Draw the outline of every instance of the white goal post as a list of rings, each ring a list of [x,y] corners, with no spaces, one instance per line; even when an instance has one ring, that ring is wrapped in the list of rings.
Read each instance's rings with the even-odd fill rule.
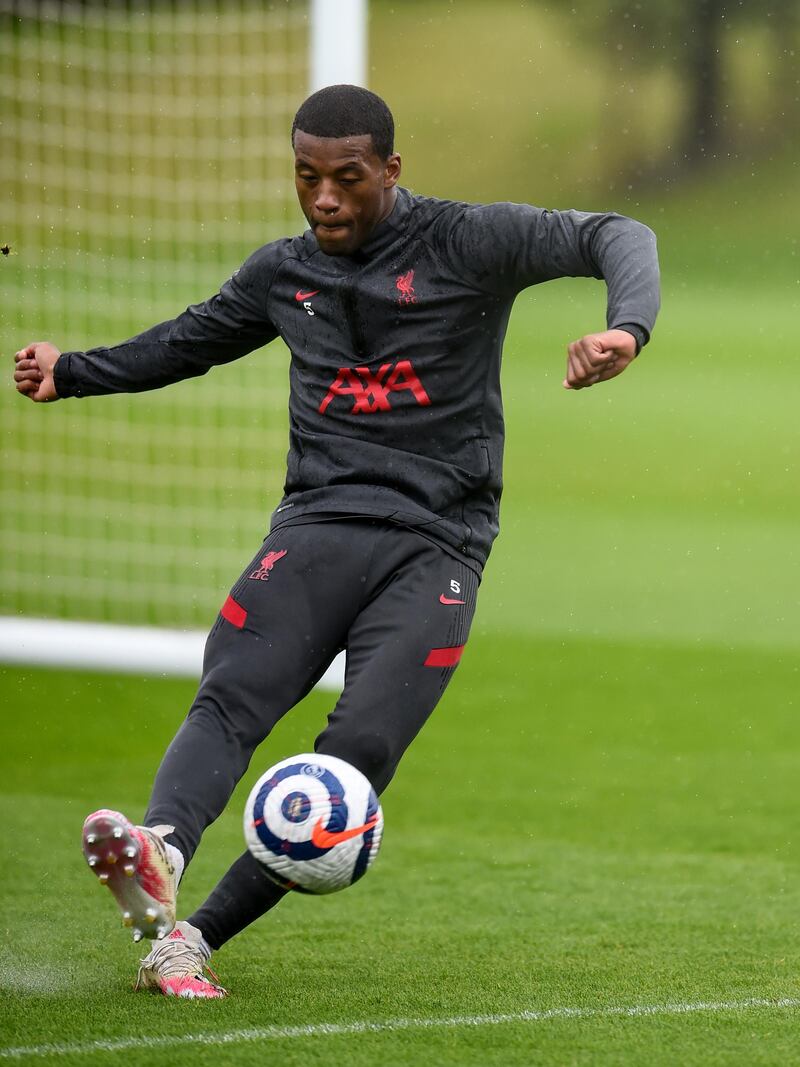
[[[367,0],[181,0],[91,4],[68,0],[0,0],[0,177],[9,210],[0,221],[0,281],[4,307],[5,359],[28,341],[48,338],[65,350],[118,342],[210,295],[254,248],[303,226],[292,188],[289,131],[294,111],[308,92],[338,82],[366,84]],[[257,550],[282,485],[287,443],[287,355],[278,342],[229,368],[153,393],[34,407],[6,386],[0,393],[0,660],[146,673],[199,675],[203,638],[238,571]],[[340,658],[324,684],[340,688],[344,669]]]

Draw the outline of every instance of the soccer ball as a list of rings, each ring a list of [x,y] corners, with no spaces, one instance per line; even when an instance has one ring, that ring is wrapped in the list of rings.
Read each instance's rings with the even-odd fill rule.
[[[308,893],[327,894],[344,888],[361,878],[371,865],[380,847],[383,829],[383,814],[376,794],[363,774],[344,760],[327,755],[305,753],[291,757],[276,764],[264,773],[253,788],[245,806],[244,831],[248,848],[272,879],[286,888]]]

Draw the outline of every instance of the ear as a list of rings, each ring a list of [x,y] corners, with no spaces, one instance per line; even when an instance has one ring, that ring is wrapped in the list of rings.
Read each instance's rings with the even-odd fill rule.
[[[402,167],[400,154],[392,153],[386,162],[384,170],[384,188],[387,189],[395,186],[400,176]]]

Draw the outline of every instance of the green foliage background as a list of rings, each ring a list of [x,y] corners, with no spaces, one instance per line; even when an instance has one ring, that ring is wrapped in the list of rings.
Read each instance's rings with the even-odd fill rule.
[[[718,0],[662,0],[654,4],[584,0],[534,2],[462,0],[448,2],[373,0],[370,9],[371,85],[391,102],[398,124],[398,147],[406,153],[408,178],[415,188],[435,195],[479,200],[510,199],[556,206],[616,206],[631,193],[648,197],[666,193],[692,169],[691,143],[704,135],[691,127],[694,60],[701,9],[715,6],[714,47],[722,77],[716,117],[717,134],[707,180],[717,181],[720,167],[768,164],[771,155],[796,154],[800,103],[797,56],[800,52],[800,10],[794,0],[781,0],[769,5],[726,4]]]

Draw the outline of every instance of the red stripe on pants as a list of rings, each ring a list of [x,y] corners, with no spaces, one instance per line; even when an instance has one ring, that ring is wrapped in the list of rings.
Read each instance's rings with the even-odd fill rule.
[[[465,645],[431,649],[424,663],[424,666],[431,667],[447,667],[456,665],[459,661],[463,652]]]
[[[236,627],[241,628],[243,627],[247,617],[247,611],[229,595],[222,607],[221,612],[222,617]]]

